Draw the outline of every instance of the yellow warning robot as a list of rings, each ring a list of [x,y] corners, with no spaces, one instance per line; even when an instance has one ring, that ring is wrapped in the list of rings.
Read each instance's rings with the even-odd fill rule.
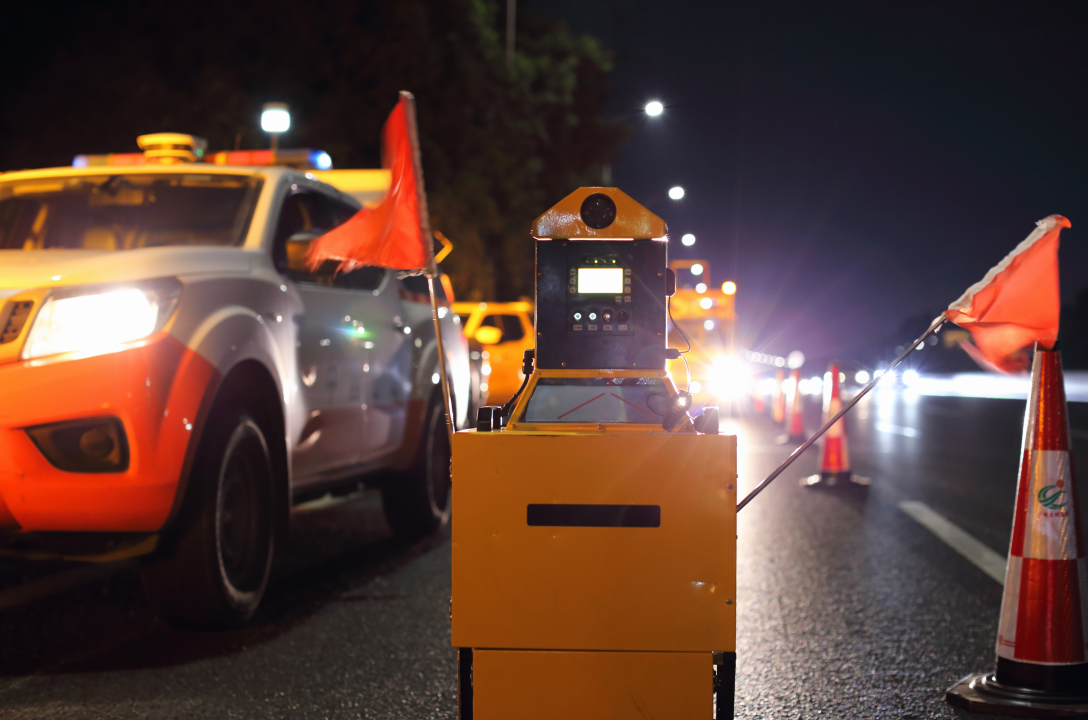
[[[536,220],[536,348],[526,352],[526,379],[519,393],[502,407],[481,408],[477,429],[453,436],[453,489],[457,518],[453,526],[452,642],[459,650],[459,707],[461,720],[588,718],[732,718],[735,668],[736,558],[736,437],[718,434],[716,409],[690,419],[691,396],[678,390],[667,373],[666,300],[676,284],[667,263],[666,223],[616,188],[580,188]]]

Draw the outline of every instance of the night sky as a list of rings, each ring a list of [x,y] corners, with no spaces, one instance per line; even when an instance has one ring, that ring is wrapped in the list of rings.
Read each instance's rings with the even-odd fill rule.
[[[699,2],[632,0],[519,0],[523,12],[535,11],[596,37],[615,55],[608,114],[634,131],[613,166],[612,181],[665,218],[674,239],[689,231],[699,238],[694,249],[673,243],[673,256],[709,259],[715,284],[736,280],[741,340],[756,350],[780,354],[799,348],[812,357],[853,356],[864,359],[872,342],[898,333],[905,318],[938,314],[1033,230],[1035,221],[1053,212],[1068,216],[1074,227],[1062,234],[1062,293],[1065,304],[1088,285],[1088,107],[1088,2],[937,2]],[[91,4],[58,15],[46,5],[19,6],[16,21],[0,25],[1,55],[10,71],[0,75],[0,97],[29,82],[70,39],[79,36]],[[642,108],[652,98],[666,103],[665,115],[648,119]],[[682,202],[670,201],[665,192],[677,183],[688,192]]]
[[[781,354],[797,348],[816,356],[857,353],[874,338],[896,332],[905,317],[926,313],[935,316],[1033,230],[1035,221],[1055,212],[1069,217],[1074,227],[1062,233],[1062,301],[1068,303],[1088,282],[1088,21],[1088,3],[1006,2],[650,2],[643,0],[523,0],[523,4],[597,37],[614,53],[615,69],[609,112],[635,130],[613,169],[613,182],[665,218],[674,239],[689,231],[699,238],[693,249],[672,243],[672,257],[709,258],[714,282],[737,281],[741,334],[756,349]],[[656,119],[644,116],[643,105],[660,98],[667,112]],[[665,192],[676,183],[688,191],[683,201],[671,202]]]

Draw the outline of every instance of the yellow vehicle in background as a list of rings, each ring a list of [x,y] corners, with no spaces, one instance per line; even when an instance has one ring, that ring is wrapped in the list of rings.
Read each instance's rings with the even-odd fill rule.
[[[461,317],[463,333],[469,340],[472,359],[479,362],[481,405],[501,405],[516,393],[524,378],[522,367],[524,352],[535,347],[533,320],[534,307],[531,301],[512,302],[453,302],[452,311]]]
[[[743,361],[737,354],[735,336],[735,282],[727,281],[718,286],[711,285],[710,264],[705,260],[674,260],[668,264],[676,276],[676,293],[672,296],[669,326],[669,347],[684,350],[690,342],[690,351],[684,353],[684,359],[671,360],[668,364],[669,373],[678,383],[683,383],[688,371],[684,363],[685,358],[690,369],[690,389],[694,405],[710,405],[731,403],[744,392],[750,380]]]

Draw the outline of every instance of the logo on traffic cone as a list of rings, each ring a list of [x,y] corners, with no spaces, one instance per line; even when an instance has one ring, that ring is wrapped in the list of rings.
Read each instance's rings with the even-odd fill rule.
[[[802,443],[806,440],[803,415],[803,398],[800,390],[801,374],[800,368],[794,368],[791,373],[791,382],[790,382],[792,397],[787,425],[787,433],[775,439],[779,444]]]
[[[828,487],[839,485],[869,485],[868,478],[854,476],[851,471],[845,425],[845,418],[841,418],[828,429],[820,441],[820,473],[802,479],[802,485]],[[840,391],[839,370],[837,364],[833,363],[829,365],[828,376],[824,385],[824,424],[842,409]]]
[[[782,387],[784,380],[784,371],[780,369],[775,371],[775,386],[772,398],[772,419],[777,424],[782,424],[785,419],[785,395]]]
[[[1037,717],[1080,717],[1088,715],[1088,571],[1068,442],[1068,425],[1060,353],[1056,350],[1036,350],[1033,367],[1032,390],[1025,423],[1013,525],[996,650],[996,673],[967,676],[946,692],[946,699],[951,705],[979,712]]]

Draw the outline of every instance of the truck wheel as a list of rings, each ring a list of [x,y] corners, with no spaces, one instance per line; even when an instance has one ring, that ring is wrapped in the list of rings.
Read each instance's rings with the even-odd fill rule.
[[[193,627],[229,627],[241,624],[253,615],[264,593],[269,578],[273,551],[273,470],[269,450],[261,429],[245,411],[226,412],[205,428],[190,476],[187,502],[174,536],[168,537],[165,552],[142,567],[143,588],[154,607],[170,622]]]
[[[408,471],[390,478],[383,486],[382,495],[385,515],[394,532],[400,535],[414,535],[428,533],[448,523],[451,512],[451,485],[450,474],[451,452],[444,409],[439,395],[429,402],[416,455]]]

